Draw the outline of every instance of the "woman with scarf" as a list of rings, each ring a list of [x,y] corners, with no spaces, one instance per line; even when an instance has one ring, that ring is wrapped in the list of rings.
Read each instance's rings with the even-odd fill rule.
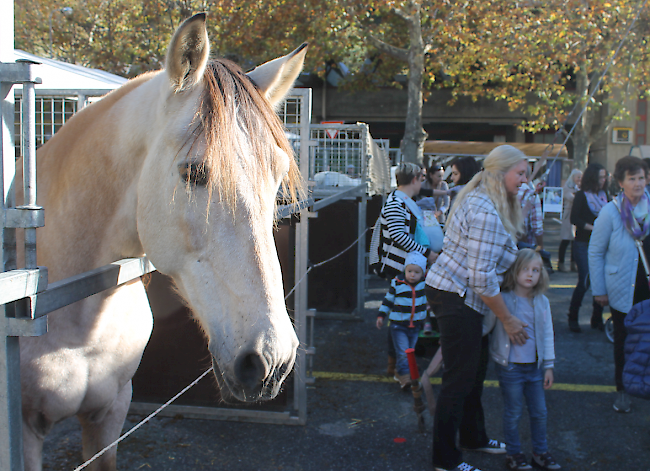
[[[607,172],[604,167],[598,164],[590,164],[584,172],[580,191],[576,192],[571,213],[571,223],[576,226],[576,234],[573,247],[574,258],[578,269],[578,280],[571,299],[568,316],[569,329],[573,332],[580,333],[581,329],[578,320],[579,311],[585,294],[589,286],[589,266],[588,249],[594,223],[602,208],[608,203],[608,197],[605,189],[607,181]],[[591,321],[592,328],[603,330],[602,312],[604,308],[594,300]]]
[[[615,380],[617,396],[613,406],[616,412],[630,412],[630,400],[623,388],[622,373],[625,361],[624,346],[627,334],[624,324],[625,316],[633,305],[650,298],[650,290],[646,271],[642,262],[642,254],[647,260],[650,256],[650,207],[649,196],[645,189],[647,168],[642,160],[630,156],[620,159],[616,164],[614,177],[623,190],[616,198],[602,209],[595,223],[589,247],[589,263],[594,299],[602,306],[610,305],[614,329]]]
[[[575,231],[570,219],[571,217],[571,211],[576,192],[580,189],[582,177],[582,171],[578,169],[573,169],[563,188],[563,206],[561,232],[560,230],[561,240],[558,252],[558,270],[561,272],[567,272],[569,271],[565,265],[565,256],[567,248],[571,245],[571,269],[574,270],[575,261],[573,254],[573,241],[575,238]]]

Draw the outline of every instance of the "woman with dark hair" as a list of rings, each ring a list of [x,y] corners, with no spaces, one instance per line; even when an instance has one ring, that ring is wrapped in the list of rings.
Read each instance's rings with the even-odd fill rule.
[[[589,261],[592,290],[596,302],[603,306],[610,305],[614,330],[614,345],[615,379],[617,394],[613,407],[616,412],[630,412],[630,401],[623,387],[622,374],[625,361],[624,346],[627,333],[624,323],[625,317],[633,305],[650,298],[650,290],[640,250],[647,260],[650,256],[650,229],[650,198],[645,189],[647,169],[644,162],[638,158],[628,156],[620,159],[616,164],[614,177],[623,190],[616,198],[602,209],[595,223],[589,247]]]
[[[480,171],[481,167],[473,157],[458,157],[451,162],[451,179],[454,186],[449,190],[451,197],[451,205],[455,197],[474,176]]]
[[[420,197],[432,197],[435,207],[434,211],[436,217],[440,223],[444,223],[445,217],[450,205],[449,188],[447,183],[443,178],[444,170],[442,166],[437,164],[432,164],[427,170],[425,177],[425,181],[422,185],[420,193]]]
[[[576,226],[576,232],[573,249],[574,256],[578,269],[578,280],[571,299],[568,316],[569,329],[573,332],[579,333],[581,330],[578,319],[579,311],[585,294],[589,286],[589,264],[588,249],[594,223],[602,208],[609,202],[605,188],[607,181],[607,171],[601,164],[589,164],[582,177],[581,190],[576,192],[571,213],[571,223]],[[602,312],[604,308],[594,300],[591,321],[592,328],[603,330]]]

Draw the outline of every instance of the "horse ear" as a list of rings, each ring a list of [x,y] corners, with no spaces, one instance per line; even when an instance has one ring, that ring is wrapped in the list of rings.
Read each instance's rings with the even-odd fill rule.
[[[308,44],[304,43],[288,55],[272,60],[261,65],[246,74],[259,87],[269,101],[274,105],[281,101],[292,86],[302,69]]]
[[[209,55],[209,43],[207,31],[205,24],[206,13],[199,13],[185,20],[176,31],[169,46],[166,59],[166,68],[174,93],[195,86],[203,76]]]

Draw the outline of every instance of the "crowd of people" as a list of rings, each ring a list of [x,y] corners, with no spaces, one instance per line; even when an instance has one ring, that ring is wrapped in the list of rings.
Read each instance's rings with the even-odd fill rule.
[[[483,160],[482,167],[470,156],[451,163],[451,188],[444,182],[442,166],[434,165],[425,170],[414,164],[402,163],[396,170],[398,188],[390,194],[380,214],[383,274],[391,283],[376,320],[378,329],[389,322],[389,372],[405,390],[411,384],[405,350],[414,346],[429,317],[435,316],[441,346],[433,361],[443,364],[442,382],[436,402],[433,432],[433,467],[438,471],[472,471],[478,469],[463,460],[462,449],[505,455],[507,470],[526,470],[534,467],[551,470],[562,469],[549,451],[546,438],[547,417],[544,390],[553,387],[554,335],[550,304],[544,293],[549,288],[549,272],[543,260],[543,222],[538,188],[530,184],[530,169],[527,157],[512,145],[499,145]],[[609,305],[613,319],[616,398],[613,407],[616,412],[630,412],[631,403],[622,382],[626,333],[624,320],[633,305],[650,298],[648,259],[650,244],[650,198],[646,188],[649,164],[633,156],[618,160],[613,176],[621,191],[614,197],[610,196],[606,168],[592,163],[583,172],[574,169],[563,188],[563,212],[558,267],[563,273],[575,267],[579,275],[568,310],[568,327],[572,332],[579,333],[578,311],[590,283],[593,294],[591,328],[603,330],[603,308]],[[490,358],[494,361],[504,404],[502,442],[487,436],[481,398]],[[519,428],[525,402],[529,416],[532,455],[529,461],[521,446]],[[570,248],[571,265],[565,265],[566,250]]]

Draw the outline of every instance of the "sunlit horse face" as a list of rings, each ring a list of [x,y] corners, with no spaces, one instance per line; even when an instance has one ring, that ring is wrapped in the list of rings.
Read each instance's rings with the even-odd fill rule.
[[[152,117],[150,139],[155,142],[146,158],[138,186],[137,230],[145,251],[158,270],[172,277],[207,336],[216,376],[224,399],[234,398],[249,401],[274,397],[293,365],[298,341],[285,307],[280,268],[273,237],[274,212],[278,189],[283,180],[291,185],[297,184],[295,163],[280,124],[271,107],[284,97],[301,69],[306,49],[302,47],[288,55],[257,68],[247,75],[227,61],[208,62],[209,48],[203,15],[196,15],[180,27],[172,41],[167,57],[166,73],[157,76],[158,114]],[[163,226],[174,229],[161,231]]]

